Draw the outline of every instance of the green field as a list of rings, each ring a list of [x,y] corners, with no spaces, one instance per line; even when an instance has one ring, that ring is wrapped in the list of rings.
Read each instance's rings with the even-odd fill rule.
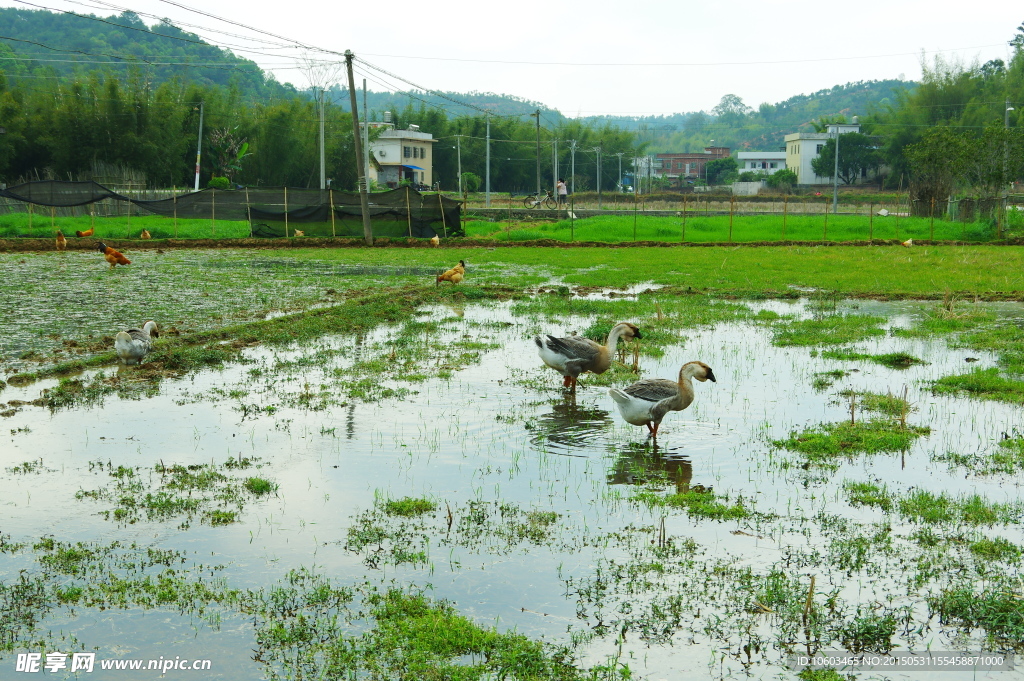
[[[673,217],[647,216],[640,213],[598,216],[574,220],[545,221],[537,220],[469,220],[465,223],[467,238],[521,242],[546,239],[563,241],[619,243],[637,241],[712,243],[739,243],[785,241],[812,241],[923,240],[984,242],[997,239],[997,224],[987,221],[964,223],[937,219],[891,216],[870,218],[864,215],[769,215],[705,216],[689,214],[684,221],[682,214]],[[174,219],[160,216],[80,217],[55,217],[16,213],[0,216],[0,238],[53,237],[59,228],[67,238],[95,226],[94,238],[121,239],[138,238],[143,229],[148,230],[154,239],[224,239],[245,238],[250,235],[249,222],[199,219]],[[1011,212],[1001,236],[1012,237],[1024,234],[1024,216]],[[302,229],[301,222],[292,226]]]

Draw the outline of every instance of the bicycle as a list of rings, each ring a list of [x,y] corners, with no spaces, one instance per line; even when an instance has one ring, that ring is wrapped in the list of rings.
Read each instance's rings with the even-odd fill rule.
[[[546,209],[553,209],[557,208],[557,202],[551,190],[547,190],[545,195],[542,197],[539,195],[529,195],[524,198],[524,207],[533,209],[541,206]]]

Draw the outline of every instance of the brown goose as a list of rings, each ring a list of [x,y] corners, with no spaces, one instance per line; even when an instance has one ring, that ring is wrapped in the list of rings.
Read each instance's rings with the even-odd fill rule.
[[[623,389],[610,389],[609,393],[615,402],[623,419],[632,425],[647,425],[650,436],[656,438],[659,425],[669,411],[682,411],[692,403],[694,398],[694,390],[691,378],[695,378],[702,382],[708,380],[717,382],[711,368],[703,362],[695,361],[684,364],[680,369],[677,382],[661,378],[641,380]]]
[[[576,336],[557,338],[550,335],[539,335],[533,340],[538,347],[540,356],[546,365],[562,373],[564,387],[568,387],[575,393],[578,376],[585,371],[601,374],[608,369],[619,339],[643,338],[640,331],[634,324],[623,322],[614,326],[608,335],[605,345],[601,345],[589,339]]]

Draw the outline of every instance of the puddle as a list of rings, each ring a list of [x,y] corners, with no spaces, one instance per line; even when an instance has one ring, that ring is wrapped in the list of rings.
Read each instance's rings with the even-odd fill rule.
[[[820,591],[852,605],[886,603],[907,608],[918,633],[896,632],[893,642],[938,650],[978,649],[980,639],[959,639],[928,616],[924,598],[945,576],[909,589],[896,566],[899,552],[845,570],[826,556],[838,544],[840,519],[856,537],[886,525],[898,544],[914,529],[898,516],[848,503],[845,480],[882,482],[894,493],[981,494],[998,503],[1016,502],[1024,475],[978,477],[934,460],[941,453],[988,451],[1019,421],[1020,407],[931,395],[922,383],[964,369],[964,351],[949,350],[944,340],[881,336],[851,346],[864,353],[907,352],[930,362],[904,369],[811,356],[810,349],[774,347],[769,327],[746,321],[691,328],[659,358],[640,357],[645,377],[674,377],[684,362],[700,359],[713,367],[718,383],[699,383],[692,407],[664,418],[656,445],[646,438],[646,429],[623,423],[604,387],[585,376],[575,397],[561,393],[561,376],[541,364],[530,337],[538,331],[588,327],[591,316],[568,317],[559,324],[511,316],[511,304],[424,308],[416,319],[439,326],[415,336],[389,326],[360,337],[326,338],[297,348],[245,350],[248,362],[163,383],[159,396],[138,401],[108,396],[101,406],[52,412],[30,406],[6,420],[0,461],[6,534],[23,542],[51,534],[64,541],[117,542],[182,552],[234,588],[272,588],[291,570],[312,569],[339,584],[372,582],[425,586],[479,624],[561,643],[638,615],[666,589],[685,603],[683,617],[662,636],[643,636],[639,618],[629,627],[620,661],[650,678],[699,679],[745,674],[771,679],[782,673],[771,618],[745,612],[758,597],[742,570],[761,576],[777,569],[797,580],[817,576]],[[56,608],[42,623],[112,657],[204,656],[214,661],[212,678],[263,678],[266,669],[249,658],[258,645],[249,619],[228,607],[216,608],[219,621],[166,609],[101,612]],[[240,501],[240,522],[217,527],[197,520],[181,530],[181,519],[124,523],[103,516],[113,502],[78,494],[113,485],[109,466],[137,468],[148,485],[160,480],[156,465],[218,465],[250,456],[262,467],[226,476],[263,476],[277,486],[275,493]],[[769,445],[805,428],[850,418],[842,390],[901,393],[905,387],[916,410],[909,420],[932,431],[901,453],[850,456],[826,472],[783,464],[794,457]],[[441,504],[425,521],[426,561],[368,566],[368,553],[346,549],[358,517],[383,499],[424,496]],[[471,517],[476,503],[557,514],[551,541],[496,544],[493,534],[478,544],[450,543],[444,515],[451,511],[456,524]],[[629,501],[642,490],[659,494],[712,490],[732,503],[741,500],[760,515],[723,522]],[[638,575],[618,585],[610,575],[655,543],[662,523],[667,537],[694,544],[691,572]],[[418,344],[444,346],[359,390],[357,368]],[[921,306],[912,302],[838,301],[844,312],[884,316],[888,329],[910,327]],[[618,646],[613,630],[579,649],[587,664],[602,663]],[[807,317],[807,302],[751,302],[750,309]],[[24,553],[0,553],[0,572],[5,580],[33,566]],[[762,646],[748,664],[737,652],[741,635],[716,629],[741,626]],[[975,528],[978,533],[1024,544],[1021,524]],[[852,371],[824,391],[811,388],[814,374],[837,369]],[[289,270],[267,261],[216,265],[215,269]],[[34,399],[43,385],[6,389],[3,399]],[[1020,305],[999,302],[986,308],[1014,320],[1024,315]],[[716,561],[732,581],[694,578]],[[994,366],[993,354],[971,352],[981,366]],[[606,575],[608,592],[597,597],[596,573]],[[403,391],[400,397],[372,398],[382,390]],[[12,472],[18,465],[37,461],[31,472]],[[1024,679],[1020,671],[990,677]]]

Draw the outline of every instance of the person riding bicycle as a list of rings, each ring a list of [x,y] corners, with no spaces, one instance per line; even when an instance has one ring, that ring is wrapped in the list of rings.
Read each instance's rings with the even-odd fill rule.
[[[560,205],[564,205],[567,201],[567,186],[563,178],[559,178],[556,187],[557,187],[558,203]]]

